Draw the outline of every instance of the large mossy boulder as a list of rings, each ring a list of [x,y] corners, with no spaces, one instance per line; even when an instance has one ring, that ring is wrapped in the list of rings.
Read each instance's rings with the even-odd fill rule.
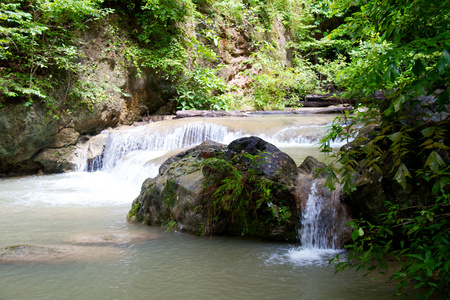
[[[258,156],[257,161],[255,166],[260,174],[263,174],[265,178],[291,186],[294,184],[297,173],[297,167],[293,159],[285,153],[281,151],[275,146],[257,137],[250,138],[243,138],[233,141],[228,147],[226,154],[227,160],[231,160],[236,159],[236,163],[246,165],[249,163],[249,158],[240,154],[246,153],[252,156]]]
[[[295,162],[276,147],[256,137],[249,137],[236,140],[228,146],[209,141],[170,158],[161,166],[157,177],[147,179],[143,184],[140,194],[134,201],[127,218],[130,222],[151,225],[173,227],[181,231],[199,235],[241,235],[275,241],[295,241],[297,237],[298,213],[292,188],[297,170]],[[256,145],[256,147],[236,147],[236,145]]]

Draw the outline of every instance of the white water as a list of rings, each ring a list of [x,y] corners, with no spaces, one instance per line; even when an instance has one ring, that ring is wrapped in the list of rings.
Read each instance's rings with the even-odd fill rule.
[[[301,243],[304,248],[315,249],[337,249],[337,237],[333,227],[329,224],[334,220],[321,220],[321,214],[325,199],[324,199],[318,194],[317,187],[317,181],[313,181],[308,199],[306,203],[306,206],[302,214],[300,237],[301,235]]]
[[[337,226],[343,226],[342,222],[337,223],[338,218],[336,215],[336,210],[332,199],[324,199],[318,192],[316,179],[311,184],[311,191],[302,214],[301,220],[301,224],[299,232],[301,246],[290,249],[289,253],[289,257],[298,264],[302,264],[307,265],[313,263],[319,263],[327,260],[333,257],[342,251],[339,246],[337,234],[336,235]],[[328,218],[324,216],[323,209],[327,209]]]
[[[228,118],[218,123],[219,119],[209,120],[201,119],[181,120],[166,122],[166,126],[159,126],[165,123],[152,123],[148,125],[109,131],[103,155],[97,164],[102,166],[102,172],[110,176],[130,185],[137,195],[138,186],[147,178],[157,176],[159,166],[169,156],[164,156],[170,151],[176,151],[197,145],[207,140],[227,144],[240,137],[256,135],[281,148],[293,148],[300,153],[299,148],[314,147],[324,132],[324,127],[320,122],[316,124],[312,122],[305,124],[281,122],[282,125],[266,126],[275,119],[265,117],[266,123],[261,124],[259,119],[252,118],[243,123],[241,118],[235,119],[230,122]],[[291,260],[303,263],[320,260],[325,256],[333,255],[339,251],[334,232],[335,228],[329,224],[330,220],[322,220],[321,215],[321,210],[324,205],[324,201],[317,191],[316,183],[314,180],[301,222],[301,230],[299,234],[301,238],[301,248],[289,251]],[[233,122],[240,122],[244,126],[237,127]],[[80,161],[80,165],[87,166],[87,161]]]
[[[172,232],[166,233],[160,228],[126,224],[125,217],[145,178],[154,176],[165,155],[175,144],[182,147],[199,142],[184,138],[170,130],[165,138],[155,139],[162,130],[150,126],[137,129],[137,138],[131,138],[128,131],[110,131],[102,171],[6,179],[0,179],[0,248],[21,244],[39,245],[56,248],[56,254],[32,257],[30,261],[13,260],[0,263],[0,299],[193,299],[390,299],[392,287],[384,285],[382,281],[374,282],[353,273],[342,273],[337,276],[327,262],[334,252],[313,247],[300,250],[292,246],[231,238],[203,238]],[[226,143],[235,134],[266,136],[274,125],[266,119],[251,130],[239,132],[236,128],[212,126],[201,136]],[[295,134],[286,129],[274,140],[294,153],[303,152],[299,157],[318,154],[313,144],[302,144],[304,140],[314,141],[310,133],[307,137]],[[313,123],[304,127],[315,127]]]
[[[219,143],[228,144],[237,138],[255,135],[275,145],[290,155],[299,163],[311,152],[318,154],[317,143],[325,131],[324,125],[330,122],[334,116],[322,116],[315,119],[309,117],[299,116],[293,117],[276,117],[254,118],[221,118],[208,119],[198,118],[175,120],[153,123],[143,126],[119,128],[119,129],[106,131],[107,137],[102,156],[93,161],[94,167],[89,171],[101,170],[112,174],[128,182],[140,183],[147,178],[156,176],[160,165],[167,158],[166,154],[171,151],[171,155],[183,149],[197,145],[208,139]],[[82,171],[88,171],[87,153],[90,147],[88,143],[85,149],[81,151],[78,169]],[[338,147],[343,143],[336,143],[334,147]],[[301,152],[297,150],[303,148]]]

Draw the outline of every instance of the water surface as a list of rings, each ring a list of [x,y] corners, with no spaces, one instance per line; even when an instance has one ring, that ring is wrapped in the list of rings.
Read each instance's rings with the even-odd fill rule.
[[[197,237],[174,232],[167,232],[162,228],[128,224],[125,219],[132,201],[139,193],[142,177],[157,173],[158,157],[169,150],[136,148],[117,155],[109,170],[5,179],[0,179],[0,248],[18,245],[13,250],[0,256],[0,300],[25,299],[357,299],[390,299],[394,288],[380,280],[371,280],[353,272],[345,272],[334,275],[334,268],[326,262],[342,250],[300,248],[296,245],[274,243],[227,237]],[[307,154],[317,154],[314,137],[295,133],[295,126],[312,127],[312,132],[324,131],[323,124],[331,119],[312,124],[289,119],[282,120],[265,118],[248,127],[229,119],[220,124],[234,135],[269,135],[277,146],[293,155],[298,164]],[[154,133],[159,131],[153,127],[149,132]],[[144,169],[144,175],[136,175]],[[221,142],[226,142],[226,135]]]

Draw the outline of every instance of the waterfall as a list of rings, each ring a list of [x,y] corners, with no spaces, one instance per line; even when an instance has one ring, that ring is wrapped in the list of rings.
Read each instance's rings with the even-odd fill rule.
[[[125,181],[139,185],[147,178],[157,176],[159,167],[167,158],[181,151],[185,148],[200,144],[206,140],[212,140],[219,143],[228,144],[238,138],[254,135],[260,137],[282,149],[295,159],[301,160],[296,155],[301,152],[295,150],[299,147],[312,149],[326,129],[321,121],[317,124],[311,120],[300,117],[282,118],[242,118],[234,119],[230,118],[200,119],[180,119],[151,123],[139,126],[124,126],[114,129],[107,130],[78,145],[78,171],[85,172],[92,172],[101,171],[109,173]]]
[[[301,228],[299,233],[302,247],[305,248],[328,249],[337,249],[337,237],[335,225],[336,209],[335,205],[332,203],[327,205],[324,198],[319,193],[317,189],[317,182],[315,179],[311,186],[311,190],[302,215],[301,224]]]
[[[103,164],[103,170],[111,171],[120,160],[128,154],[136,151],[155,152],[156,157],[148,156],[149,160],[160,156],[164,153],[171,150],[187,147],[199,144],[208,139],[219,142],[223,142],[229,133],[225,126],[208,123],[190,123],[179,127],[167,128],[163,130],[151,131],[152,127],[142,126],[126,132],[114,132],[109,134],[104,151]]]
[[[316,179],[312,181],[309,194],[303,209],[302,215],[300,221],[300,226],[299,234],[301,246],[290,249],[288,253],[289,260],[299,265],[324,264],[332,257],[341,251],[343,237],[344,239],[348,234],[349,227],[345,224],[350,221],[344,205],[340,202],[340,191],[335,191],[331,192],[326,188],[323,187],[323,180]]]
[[[222,143],[229,143],[243,134],[229,131],[227,127],[212,123],[200,122],[171,126],[166,126],[161,122],[143,126],[129,127],[123,127],[119,129],[104,131],[104,138],[85,143],[79,151],[79,157],[78,170],[91,172],[100,171],[110,173],[124,181],[138,185],[148,178],[157,176],[159,167],[166,158],[168,154],[172,155],[184,148],[200,144],[206,140],[211,140]],[[101,144],[97,140],[101,140]]]

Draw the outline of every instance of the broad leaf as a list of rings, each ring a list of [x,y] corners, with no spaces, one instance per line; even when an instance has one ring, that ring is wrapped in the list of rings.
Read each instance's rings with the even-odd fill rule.
[[[405,190],[406,186],[406,179],[407,177],[412,178],[412,177],[408,169],[404,164],[405,163],[401,163],[397,170],[396,174],[395,174],[394,178]]]
[[[425,163],[425,167],[429,167],[433,173],[437,174],[438,172],[439,174],[440,166],[445,166],[445,163],[441,157],[436,151],[432,151],[428,157]]]
[[[329,188],[330,190],[334,190],[335,188],[335,184],[339,182],[339,181],[336,175],[333,170],[330,170],[328,175],[324,186]]]
[[[425,67],[420,59],[416,59],[412,68],[412,73],[418,77],[420,77],[426,71]]]
[[[446,69],[449,64],[450,66],[450,54],[446,51],[448,50],[444,50],[437,63],[438,71],[439,69],[439,74],[444,74]]]

